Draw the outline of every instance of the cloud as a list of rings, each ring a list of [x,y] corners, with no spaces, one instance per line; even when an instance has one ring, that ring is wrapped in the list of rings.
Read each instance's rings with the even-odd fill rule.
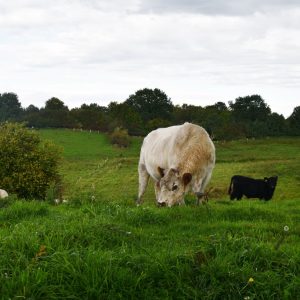
[[[82,0],[67,1],[63,0],[44,1],[32,0],[14,0],[0,3],[0,31],[1,41],[0,52],[2,67],[0,75],[0,92],[10,90],[27,96],[28,102],[41,97],[61,96],[69,100],[87,97],[121,101],[141,87],[160,87],[177,102],[188,101],[199,104],[206,101],[231,100],[235,97],[251,93],[266,93],[271,98],[278,98],[281,90],[288,94],[290,99],[300,91],[299,83],[300,75],[300,22],[300,5],[295,1],[224,1],[216,0],[210,1],[130,0],[125,2],[121,0],[110,1]]]
[[[267,12],[289,7],[289,8],[298,7],[300,3],[296,0],[263,0],[265,1],[257,0],[242,0],[244,1],[236,0],[187,0],[183,1],[179,0],[141,0],[140,3],[139,11],[149,13],[149,12],[154,13],[197,13],[207,15],[247,15],[259,12]]]

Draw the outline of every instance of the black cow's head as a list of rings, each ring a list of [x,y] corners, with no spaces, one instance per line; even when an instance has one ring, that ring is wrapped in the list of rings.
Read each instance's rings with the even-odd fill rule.
[[[265,198],[266,200],[270,200],[272,197],[275,190],[278,178],[278,176],[274,176],[269,178],[265,177],[264,180],[264,181],[266,185],[266,193]]]

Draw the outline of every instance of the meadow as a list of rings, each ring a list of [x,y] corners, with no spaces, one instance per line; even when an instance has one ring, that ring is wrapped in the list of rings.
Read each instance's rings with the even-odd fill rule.
[[[217,161],[209,187],[209,203],[196,207],[194,195],[186,195],[186,206],[167,208],[157,208],[154,199],[153,183],[149,182],[143,205],[137,207],[135,203],[138,182],[137,167],[141,138],[133,138],[129,149],[120,149],[109,144],[107,137],[101,134],[68,130],[40,130],[42,138],[52,140],[64,149],[60,170],[63,180],[63,203],[56,205],[50,189],[46,202],[24,201],[12,196],[0,202],[0,299],[249,299],[300,299],[300,138],[274,138],[225,142],[221,141],[215,142]],[[267,202],[254,199],[250,200],[230,201],[227,194],[230,177],[235,174],[260,178],[279,175],[278,183],[273,199]]]

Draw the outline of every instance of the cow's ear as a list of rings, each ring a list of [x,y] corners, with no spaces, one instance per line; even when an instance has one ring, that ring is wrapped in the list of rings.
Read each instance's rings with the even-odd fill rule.
[[[190,173],[184,173],[182,179],[185,186],[189,183],[190,183],[190,182],[192,179],[192,174]]]
[[[164,175],[164,169],[160,167],[158,167],[158,171],[161,177],[164,177],[165,173]]]

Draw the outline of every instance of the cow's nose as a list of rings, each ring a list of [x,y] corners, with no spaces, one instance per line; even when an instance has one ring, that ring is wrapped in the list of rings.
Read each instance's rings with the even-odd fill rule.
[[[158,206],[161,207],[165,207],[166,205],[166,203],[164,202],[158,202]]]

